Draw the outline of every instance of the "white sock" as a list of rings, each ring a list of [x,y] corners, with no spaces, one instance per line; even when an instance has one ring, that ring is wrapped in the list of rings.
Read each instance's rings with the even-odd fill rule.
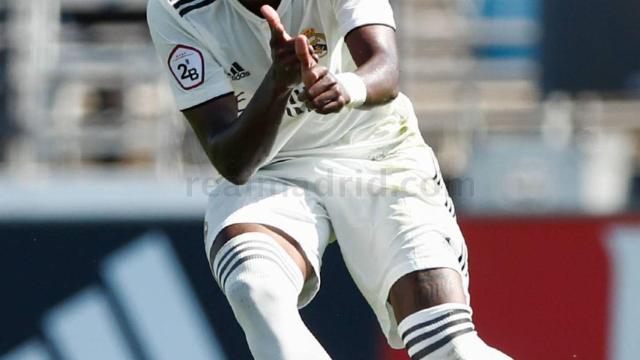
[[[330,359],[329,356],[304,324],[298,312],[297,300],[304,283],[301,271],[290,256],[267,233],[243,233],[223,245],[214,260],[213,269],[214,276],[226,295],[236,317],[244,331],[250,350],[256,360],[273,360]]]
[[[479,338],[472,322],[472,311],[468,305],[449,303],[433,307],[410,315],[399,324],[398,331],[412,360],[506,360],[510,358],[499,351],[490,347]]]

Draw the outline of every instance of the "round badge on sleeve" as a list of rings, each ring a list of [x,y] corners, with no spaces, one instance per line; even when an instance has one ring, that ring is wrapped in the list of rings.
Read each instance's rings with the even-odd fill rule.
[[[190,90],[195,88],[203,84],[205,75],[205,68],[203,55],[198,49],[185,45],[177,45],[172,51],[169,56],[168,63],[170,69],[174,77],[183,89]]]

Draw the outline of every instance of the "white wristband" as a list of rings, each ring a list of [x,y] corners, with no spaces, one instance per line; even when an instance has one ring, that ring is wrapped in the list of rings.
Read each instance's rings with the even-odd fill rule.
[[[366,102],[367,98],[367,90],[366,85],[363,80],[360,76],[356,74],[351,72],[341,73],[336,75],[336,77],[343,88],[351,99],[348,106],[353,108],[358,107],[362,105]]]

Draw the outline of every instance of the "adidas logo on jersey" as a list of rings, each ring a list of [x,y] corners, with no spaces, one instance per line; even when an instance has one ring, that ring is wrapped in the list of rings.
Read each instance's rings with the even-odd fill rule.
[[[242,79],[250,76],[251,75],[250,71],[245,70],[238,62],[234,62],[228,72],[226,72],[226,75],[234,81],[242,80]]]

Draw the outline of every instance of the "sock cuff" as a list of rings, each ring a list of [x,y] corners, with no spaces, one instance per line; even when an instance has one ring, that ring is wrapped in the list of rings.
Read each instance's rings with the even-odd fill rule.
[[[471,320],[472,315],[472,311],[471,307],[465,304],[455,303],[447,303],[422,310],[408,316],[398,324],[398,333],[403,340],[403,341],[413,333],[422,329],[435,327],[453,320],[464,318]]]
[[[296,289],[297,291],[301,290],[304,284],[304,280],[301,272],[296,263],[282,247],[270,235],[259,232],[248,232],[235,237],[223,245],[216,255],[212,267],[212,274],[224,292],[226,281],[232,272],[243,266],[245,267],[254,268],[258,261],[265,263],[269,263],[280,268]]]
[[[224,244],[218,251],[212,263],[212,267],[214,268],[218,267],[220,262],[225,260],[225,258],[229,252],[237,248],[241,244],[255,241],[266,242],[272,242],[275,240],[267,234],[259,232],[247,232],[239,235],[231,239]]]

